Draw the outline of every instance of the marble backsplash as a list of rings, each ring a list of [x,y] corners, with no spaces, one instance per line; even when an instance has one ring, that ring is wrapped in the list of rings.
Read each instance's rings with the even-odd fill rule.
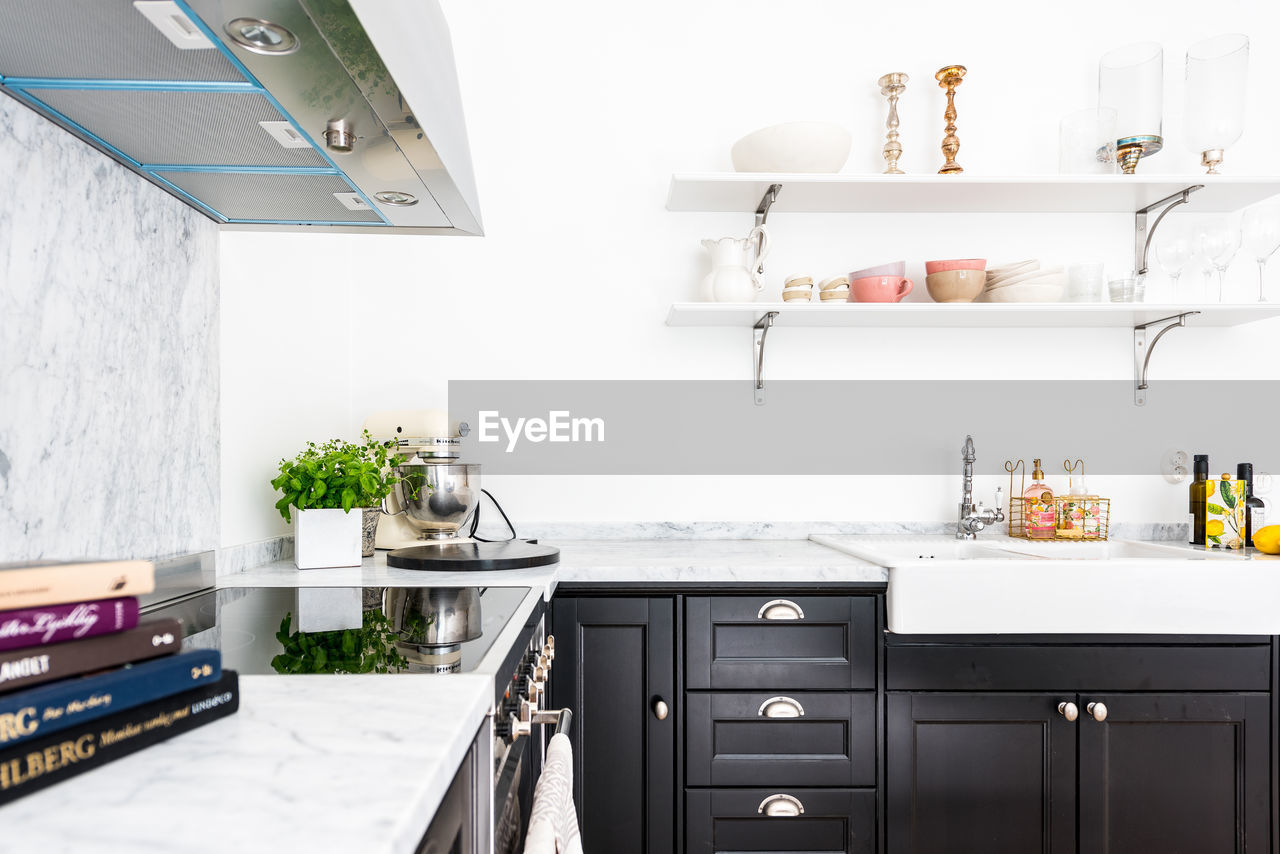
[[[206,550],[219,545],[218,226],[16,102],[0,96],[0,338],[0,562],[40,558],[149,557]]]

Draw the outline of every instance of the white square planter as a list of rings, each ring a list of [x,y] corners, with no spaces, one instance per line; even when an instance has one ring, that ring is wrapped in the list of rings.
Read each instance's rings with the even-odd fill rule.
[[[349,513],[336,509],[292,510],[295,533],[295,566],[300,569],[360,566],[362,561],[361,547],[362,527],[362,514],[359,508],[355,508]]]

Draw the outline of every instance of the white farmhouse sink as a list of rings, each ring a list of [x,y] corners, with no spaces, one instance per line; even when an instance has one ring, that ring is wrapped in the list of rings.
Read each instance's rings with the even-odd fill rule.
[[[887,623],[889,630],[901,634],[1280,634],[1280,562],[1263,556],[1213,552],[1181,545],[1114,540],[1102,542],[1037,542],[983,534],[975,541],[958,541],[949,536],[860,536],[822,535],[813,540],[888,568]]]

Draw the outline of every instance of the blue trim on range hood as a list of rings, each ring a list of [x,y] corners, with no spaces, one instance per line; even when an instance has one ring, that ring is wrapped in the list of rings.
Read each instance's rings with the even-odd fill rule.
[[[157,183],[176,196],[222,223],[341,226],[387,226],[392,225],[375,203],[348,178],[324,148],[317,143],[271,93],[257,81],[247,68],[189,6],[184,0],[175,0],[176,5],[246,80],[239,81],[131,80],[63,78],[0,77],[0,85],[37,111],[55,117],[63,126]],[[217,164],[143,164],[32,94],[27,89],[95,91],[157,91],[199,93],[251,93],[264,98],[294,129],[329,166],[323,167],[250,166]],[[319,220],[309,221],[231,218],[183,190],[164,177],[164,173],[180,172],[309,175],[331,175],[340,177],[378,218],[378,222],[360,222]]]

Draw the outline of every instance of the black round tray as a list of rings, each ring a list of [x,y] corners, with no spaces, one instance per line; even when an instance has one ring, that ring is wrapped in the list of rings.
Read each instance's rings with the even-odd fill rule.
[[[446,543],[408,547],[390,551],[387,556],[387,566],[396,568],[427,571],[485,571],[530,568],[559,563],[559,548],[518,540],[504,542],[480,542]]]

